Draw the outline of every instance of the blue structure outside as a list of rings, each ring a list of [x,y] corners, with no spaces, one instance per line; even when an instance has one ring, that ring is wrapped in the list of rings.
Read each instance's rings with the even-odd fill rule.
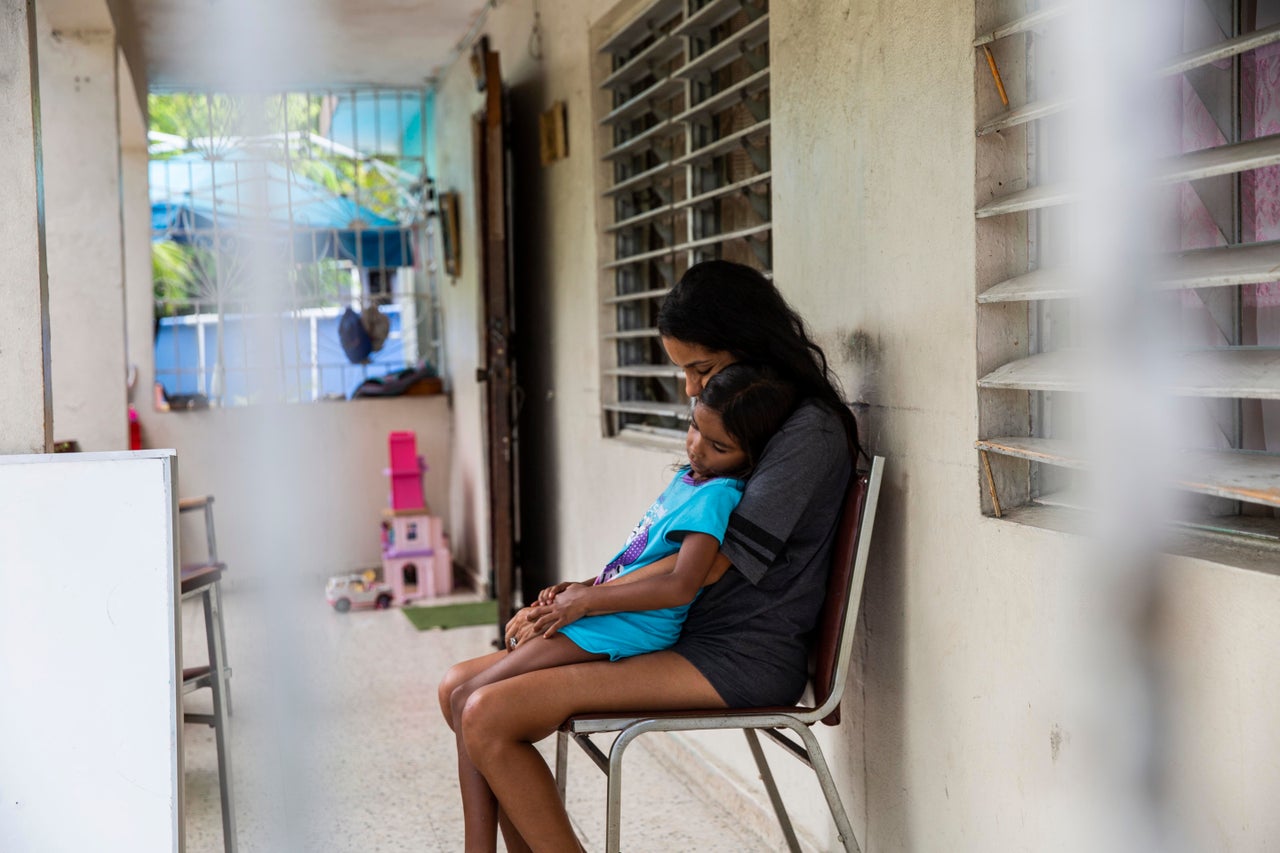
[[[434,92],[382,91],[339,92],[326,135],[335,142],[369,154],[416,159],[425,159],[430,167],[433,153],[430,149],[433,136],[431,129]]]
[[[345,259],[365,268],[392,268],[413,266],[413,231],[321,186],[277,163],[251,160],[232,154],[215,161],[198,154],[187,154],[165,160],[152,160],[149,165],[152,211],[152,239],[199,245],[233,252],[241,243],[264,240],[285,251],[292,241],[292,259],[298,263],[327,258]]]
[[[379,377],[402,370],[417,359],[406,353],[401,333],[401,309],[396,304],[379,307],[390,323],[390,332],[382,349],[372,354],[369,364],[351,364],[344,354],[338,337],[339,308],[316,318],[317,381],[313,382],[311,355],[311,317],[305,316],[271,318],[280,330],[278,360],[273,365],[247,364],[248,344],[245,338],[245,315],[224,315],[222,323],[224,380],[223,401],[232,405],[249,397],[249,372],[270,369],[280,370],[288,400],[306,400],[349,396],[366,378]],[[156,379],[170,396],[204,393],[217,365],[217,321],[214,314],[161,318],[155,340]],[[195,316],[203,317],[205,341],[203,364],[200,359],[199,332]]]

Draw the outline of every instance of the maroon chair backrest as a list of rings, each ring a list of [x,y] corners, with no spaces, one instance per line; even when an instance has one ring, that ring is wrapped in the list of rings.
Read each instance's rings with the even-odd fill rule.
[[[815,664],[813,672],[814,708],[820,707],[828,699],[837,680],[836,671],[847,612],[850,605],[849,595],[861,522],[867,498],[870,478],[867,473],[855,472],[849,483],[840,515],[833,548],[824,604],[820,614],[812,652]],[[840,721],[840,709],[838,703],[830,714],[822,719],[826,725],[837,725]],[[847,629],[854,630],[854,624],[849,624]]]

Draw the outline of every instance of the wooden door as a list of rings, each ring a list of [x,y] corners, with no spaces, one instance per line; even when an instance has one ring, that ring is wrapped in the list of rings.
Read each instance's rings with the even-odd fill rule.
[[[497,604],[499,632],[511,616],[514,604],[516,539],[515,470],[516,452],[513,397],[516,388],[512,338],[514,332],[510,254],[510,177],[506,106],[498,53],[488,49],[484,39],[473,54],[473,66],[485,91],[485,107],[473,126],[477,195],[477,221],[480,238],[482,315],[485,361],[477,376],[485,385],[485,412],[490,520],[491,567]]]

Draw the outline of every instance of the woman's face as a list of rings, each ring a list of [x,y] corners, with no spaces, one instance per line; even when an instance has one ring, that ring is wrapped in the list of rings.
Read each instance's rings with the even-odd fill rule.
[[[669,337],[662,337],[662,343],[671,361],[683,370],[686,394],[691,398],[697,397],[709,379],[725,367],[737,360],[727,351],[714,350],[695,344],[688,343]]]

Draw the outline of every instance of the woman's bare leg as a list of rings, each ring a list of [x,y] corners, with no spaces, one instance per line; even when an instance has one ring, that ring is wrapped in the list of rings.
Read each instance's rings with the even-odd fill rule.
[[[505,813],[499,808],[498,817],[500,830],[508,853],[533,853],[533,849],[524,840]]]
[[[460,715],[455,718],[467,754],[522,837],[533,841],[533,850],[560,851],[581,849],[559,796],[553,775],[532,744],[553,733],[568,716],[588,711],[659,710],[725,707],[722,699],[696,668],[674,652],[664,651],[613,662],[595,662],[550,668],[511,677],[482,686],[472,693]]]

